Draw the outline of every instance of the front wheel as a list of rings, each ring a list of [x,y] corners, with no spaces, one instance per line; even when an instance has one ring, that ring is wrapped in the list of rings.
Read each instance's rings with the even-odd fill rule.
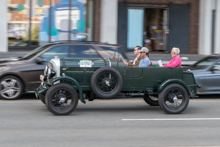
[[[47,92],[45,98],[45,102],[47,107],[49,111],[56,115],[67,115],[74,111],[78,104],[78,94],[76,90],[71,86],[67,84],[63,83],[52,86]]]
[[[22,81],[18,78],[14,76],[6,76],[0,79],[0,98],[7,100],[11,100],[18,99],[21,95],[23,91],[23,85]]]
[[[159,95],[159,104],[162,110],[167,113],[170,114],[178,114],[182,112],[187,108],[189,101],[189,97],[188,93],[184,87],[182,85],[178,84],[171,84],[167,86],[166,86]]]

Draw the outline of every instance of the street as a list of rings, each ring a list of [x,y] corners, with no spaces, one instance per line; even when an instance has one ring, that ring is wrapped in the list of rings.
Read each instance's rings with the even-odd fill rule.
[[[158,107],[153,107],[146,104],[142,98],[102,100],[87,101],[87,104],[82,104],[80,101],[78,106],[74,112],[67,116],[56,116],[49,112],[44,104],[39,100],[35,99],[33,94],[23,95],[22,99],[9,101],[0,100],[0,114],[1,118],[0,133],[0,146],[26,146],[36,147],[45,146],[92,146],[96,147],[111,146],[127,146],[131,147],[160,146],[219,146],[220,142],[219,138],[220,134],[220,98],[217,96],[211,96],[193,99],[191,99],[188,107],[183,113],[176,115],[170,115],[166,114]]]

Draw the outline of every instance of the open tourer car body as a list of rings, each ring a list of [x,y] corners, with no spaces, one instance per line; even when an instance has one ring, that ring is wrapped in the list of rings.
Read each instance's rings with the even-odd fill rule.
[[[54,115],[63,115],[70,114],[76,107],[78,103],[78,98],[84,103],[86,103],[85,99],[92,100],[98,97],[106,99],[117,98],[118,95],[128,97],[139,95],[142,95],[146,103],[152,106],[160,106],[163,111],[167,113],[175,114],[183,112],[187,108],[189,101],[189,97],[196,97],[196,83],[193,74],[189,71],[185,71],[180,67],[176,68],[160,67],[129,67],[125,66],[121,58],[115,54],[112,57],[106,58],[89,59],[71,58],[62,58],[56,57],[51,60],[45,68],[44,75],[39,76],[42,82],[35,92],[36,97],[41,99],[41,100]]]

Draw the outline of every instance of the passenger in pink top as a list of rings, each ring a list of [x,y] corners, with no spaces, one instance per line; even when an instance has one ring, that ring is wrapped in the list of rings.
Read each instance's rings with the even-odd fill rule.
[[[169,62],[168,64],[164,64],[164,67],[168,67],[172,68],[177,67],[181,67],[181,59],[179,55],[180,51],[179,48],[177,48],[173,47],[171,51],[171,56],[173,57]]]

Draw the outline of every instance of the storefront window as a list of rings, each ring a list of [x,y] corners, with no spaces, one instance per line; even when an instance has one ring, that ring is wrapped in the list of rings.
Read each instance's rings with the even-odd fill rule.
[[[91,15],[93,10],[93,0],[8,0],[8,38],[9,46],[36,46],[45,44],[49,42],[59,41],[66,40],[92,40],[92,24],[93,15]]]
[[[11,46],[25,46],[28,44],[22,42],[26,36],[27,40],[29,36],[28,37],[29,20],[28,9],[27,5],[26,0],[8,0],[8,45]]]

